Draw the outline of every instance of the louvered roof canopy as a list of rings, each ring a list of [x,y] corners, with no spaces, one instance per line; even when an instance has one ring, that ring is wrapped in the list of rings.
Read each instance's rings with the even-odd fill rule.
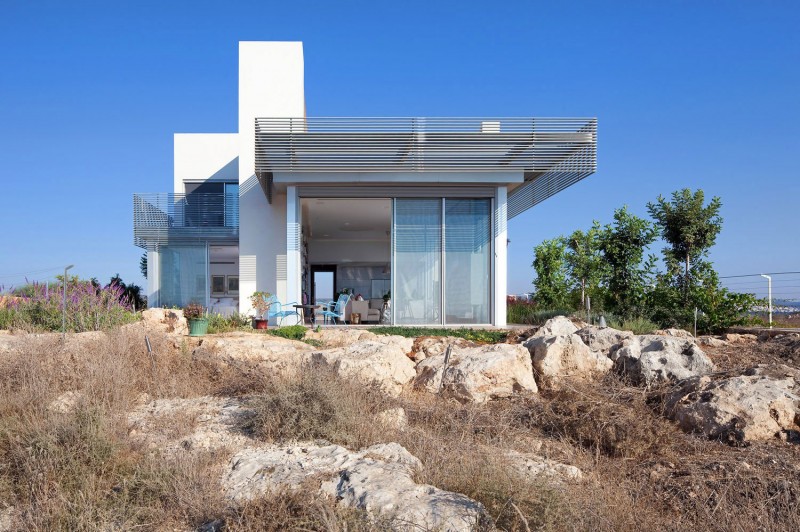
[[[526,181],[509,195],[509,217],[596,171],[597,118],[351,118],[315,117],[311,118],[255,118],[256,171],[260,176],[279,172],[311,173],[316,172],[524,172]]]

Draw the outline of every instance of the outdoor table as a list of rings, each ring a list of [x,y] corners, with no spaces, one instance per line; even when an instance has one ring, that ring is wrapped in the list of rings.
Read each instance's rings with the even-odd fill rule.
[[[316,326],[316,309],[325,310],[327,306],[321,305],[300,304],[296,304],[292,306],[299,310],[302,314],[303,322],[305,322],[305,318],[306,310],[310,311],[310,322],[312,326]]]

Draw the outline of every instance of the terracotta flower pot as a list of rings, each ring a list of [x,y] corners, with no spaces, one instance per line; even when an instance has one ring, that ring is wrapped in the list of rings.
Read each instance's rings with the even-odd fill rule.
[[[253,328],[256,329],[260,330],[264,330],[268,329],[268,320],[262,319],[254,319],[253,322]]]

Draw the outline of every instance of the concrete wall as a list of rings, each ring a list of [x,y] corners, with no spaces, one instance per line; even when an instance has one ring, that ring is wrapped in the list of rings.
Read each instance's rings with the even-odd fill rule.
[[[184,183],[188,181],[228,181],[239,182],[238,158],[239,151],[238,135],[234,133],[206,134],[192,134],[180,133],[174,135],[174,185],[173,192],[178,193],[185,193]]]
[[[248,296],[257,290],[265,290],[276,294],[286,302],[286,194],[275,194],[271,206],[255,176],[255,117],[285,117],[302,118],[305,114],[303,49],[301,42],[239,42],[239,132],[238,137],[240,200],[240,312],[250,311]]]

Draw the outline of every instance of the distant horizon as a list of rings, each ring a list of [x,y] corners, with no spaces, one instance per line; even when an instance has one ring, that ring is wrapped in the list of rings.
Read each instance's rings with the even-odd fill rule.
[[[173,133],[237,131],[237,45],[244,40],[300,40],[304,45],[308,116],[596,116],[598,120],[598,172],[509,222],[509,294],[533,291],[532,248],[545,239],[610,222],[614,209],[627,205],[638,216],[647,217],[646,203],[681,188],[703,189],[707,197],[722,197],[723,230],[709,256],[721,276],[800,270],[800,247],[794,233],[800,185],[797,167],[800,78],[800,50],[800,7],[794,2],[704,4],[670,3],[504,3],[487,10],[483,4],[459,3],[459,8],[428,2],[369,6],[245,2],[235,5],[144,1],[128,7],[96,3],[14,2],[6,6],[0,25],[0,59],[4,76],[4,97],[0,102],[0,140],[3,144],[0,222],[7,229],[0,261],[0,287],[56,277],[66,264],[76,264],[72,273],[104,283],[117,272],[127,283],[145,284],[138,265],[142,250],[132,245],[132,193],[172,191]],[[773,279],[774,298],[800,299],[800,274]],[[726,280],[725,287],[767,295],[764,278]],[[664,243],[657,242],[650,251],[659,255]]]

